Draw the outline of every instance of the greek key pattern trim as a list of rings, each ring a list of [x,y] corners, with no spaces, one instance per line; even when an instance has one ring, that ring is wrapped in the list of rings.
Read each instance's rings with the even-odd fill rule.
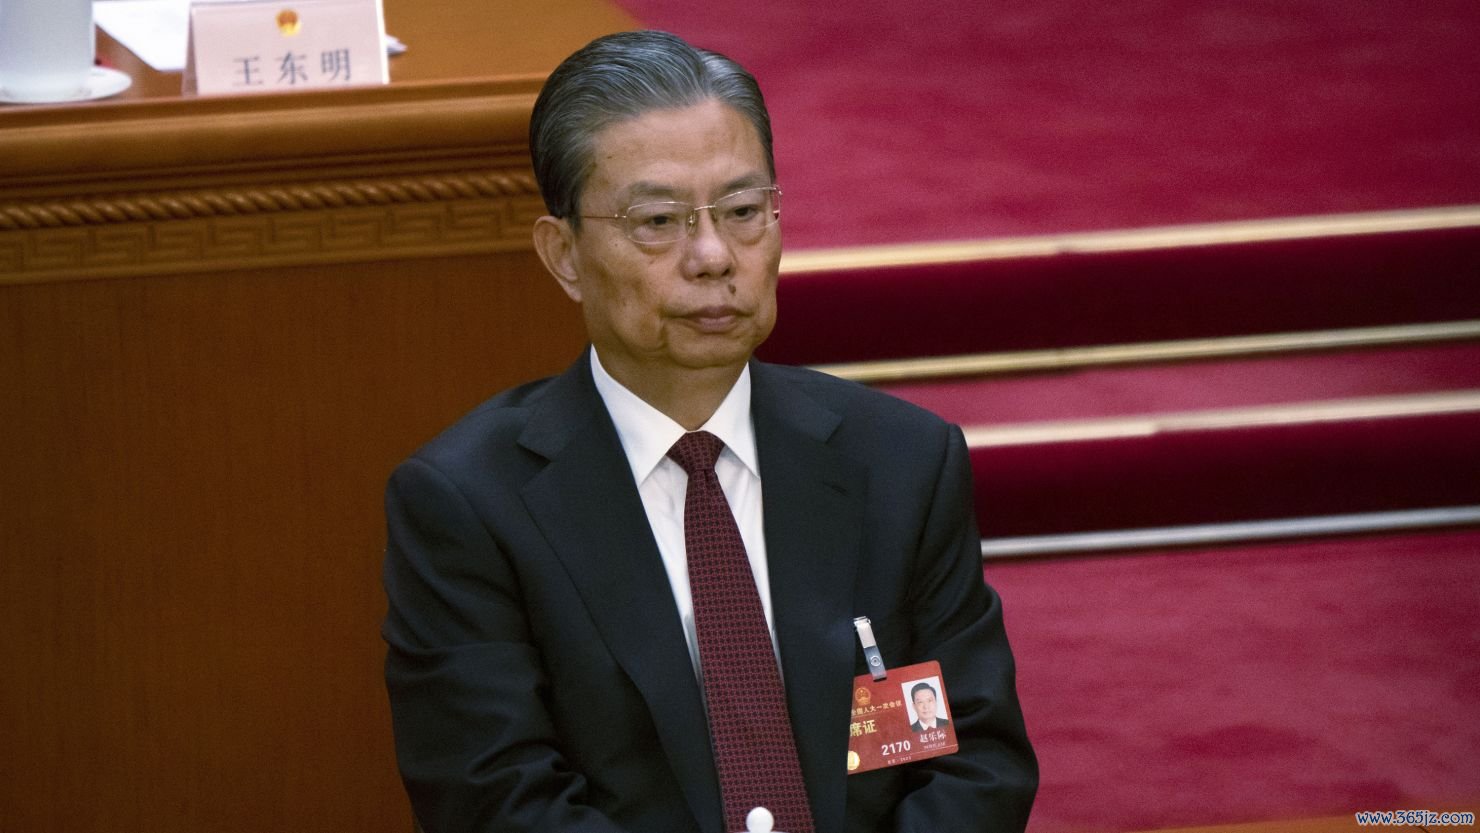
[[[0,204],[0,281],[63,280],[329,262],[349,262],[529,249],[532,221],[545,212],[532,176],[482,172],[466,175],[392,178],[257,188],[202,190],[32,204]]]

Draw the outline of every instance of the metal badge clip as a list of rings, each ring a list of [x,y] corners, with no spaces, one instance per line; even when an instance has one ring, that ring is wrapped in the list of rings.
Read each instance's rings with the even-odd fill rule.
[[[873,633],[870,620],[866,617],[857,617],[853,621],[870,672],[875,681],[881,681],[887,678],[887,673],[882,656]]]

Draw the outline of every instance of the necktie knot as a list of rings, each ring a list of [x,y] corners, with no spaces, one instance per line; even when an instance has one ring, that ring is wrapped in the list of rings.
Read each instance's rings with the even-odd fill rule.
[[[667,456],[675,461],[690,477],[712,471],[719,456],[724,447],[724,442],[711,433],[704,431],[686,432],[668,451]]]

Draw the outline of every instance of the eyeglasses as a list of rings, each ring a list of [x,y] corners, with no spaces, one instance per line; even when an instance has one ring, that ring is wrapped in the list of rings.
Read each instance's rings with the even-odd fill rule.
[[[781,203],[781,189],[775,185],[746,189],[723,196],[710,205],[696,206],[684,202],[670,201],[646,203],[631,206],[621,213],[614,215],[578,215],[583,219],[622,220],[628,238],[641,245],[658,245],[674,243],[689,236],[697,226],[699,211],[709,211],[716,228],[734,242],[747,245],[760,241],[766,229],[779,222]]]

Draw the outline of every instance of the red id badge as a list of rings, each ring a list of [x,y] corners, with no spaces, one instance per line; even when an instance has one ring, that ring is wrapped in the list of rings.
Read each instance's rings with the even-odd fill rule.
[[[959,748],[938,661],[889,669],[887,678],[878,682],[868,674],[855,677],[849,732],[848,774],[854,774],[957,752]]]

